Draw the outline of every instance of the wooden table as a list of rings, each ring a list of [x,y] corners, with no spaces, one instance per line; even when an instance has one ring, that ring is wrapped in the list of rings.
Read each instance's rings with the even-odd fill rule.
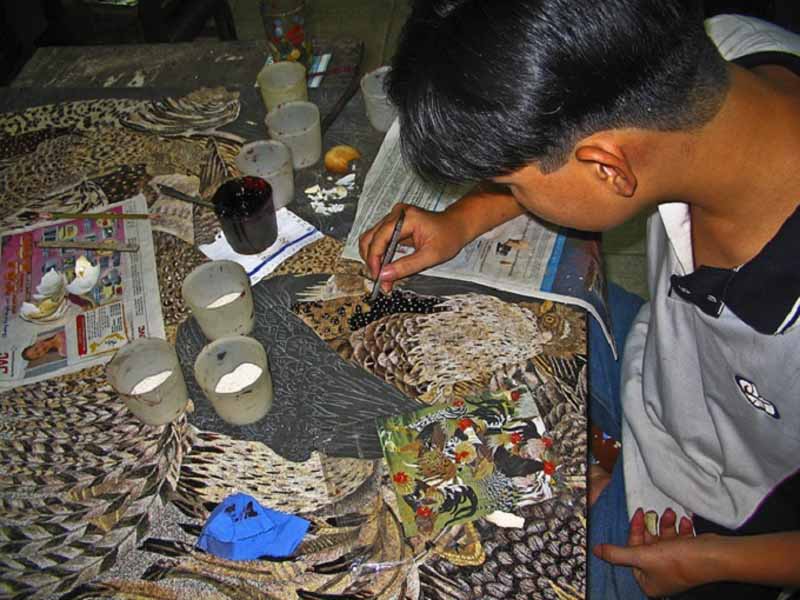
[[[585,581],[585,497],[579,483],[584,473],[586,366],[584,314],[565,305],[537,302],[457,283],[436,283],[422,278],[409,284],[421,294],[480,292],[523,306],[552,328],[554,342],[506,377],[532,386],[545,404],[547,426],[567,454],[581,459],[565,463],[564,476],[579,482],[573,493],[524,510],[525,529],[502,530],[485,521],[460,529],[430,548],[415,546],[402,537],[381,460],[340,457],[314,452],[299,458],[280,445],[270,449],[256,435],[195,426],[198,413],[162,428],[143,427],[128,415],[99,369],[0,395],[0,422],[9,424],[0,434],[0,456],[7,469],[0,483],[0,580],[14,597],[44,597],[79,590],[74,597],[112,597],[125,592],[151,598],[185,597],[214,590],[230,598],[322,598],[313,593],[357,593],[351,568],[363,551],[367,561],[403,562],[403,566],[360,581],[381,598],[578,598]],[[248,139],[264,137],[262,104],[252,82],[266,52],[258,42],[228,42],[148,47],[41,49],[0,101],[0,112],[82,98],[156,98],[184,93],[199,86],[239,86],[242,107],[240,117],[223,129]],[[237,488],[263,499],[271,508],[309,516],[316,530],[298,561],[250,566],[223,563],[195,552],[191,545],[211,507]],[[330,183],[320,165],[298,173],[292,210],[331,236],[283,265],[280,273],[306,274],[306,278],[278,278],[259,285],[262,312],[287,310],[282,322],[294,327],[282,338],[289,355],[326,356],[327,367],[336,368],[336,356],[323,342],[332,324],[325,316],[303,334],[287,305],[342,266],[335,259],[355,213],[357,196],[348,197],[346,211],[326,217],[315,212],[302,190],[312,183]],[[171,339],[179,339],[181,352],[198,340],[178,293],[183,274],[205,259],[192,247],[162,234],[156,235],[162,301]],[[324,148],[343,142],[358,147],[364,156],[356,173],[360,183],[383,138],[365,122],[363,100],[356,94],[324,138]],[[309,93],[325,115],[348,84],[348,74],[328,75],[322,87]],[[352,66],[355,43],[345,40],[332,42],[335,66]],[[274,335],[276,323],[264,319],[265,336]],[[303,376],[294,376],[295,394],[304,390]],[[352,298],[340,306],[348,315],[355,302]],[[557,337],[571,326],[572,338]],[[355,551],[341,566],[334,561]],[[292,435],[303,436],[303,421]]]

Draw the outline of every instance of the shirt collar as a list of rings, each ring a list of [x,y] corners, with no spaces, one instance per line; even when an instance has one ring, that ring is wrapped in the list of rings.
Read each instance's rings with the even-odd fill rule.
[[[682,202],[673,202],[658,205],[658,209],[668,237],[684,274],[691,273],[694,269],[691,230],[691,219],[689,205]]]
[[[685,221],[678,222],[676,215],[671,215],[673,222],[669,227],[665,219],[665,227],[685,273],[671,275],[672,291],[710,316],[718,317],[725,307],[729,308],[737,317],[760,333],[769,334],[783,334],[796,324],[800,315],[800,270],[797,265],[800,254],[800,207],[798,207],[761,251],[748,262],[735,269],[724,269],[701,266],[695,271],[687,270],[686,266],[692,264],[690,222],[688,218],[688,260],[679,253],[687,251]],[[684,204],[685,210],[683,214],[688,217],[688,206]]]

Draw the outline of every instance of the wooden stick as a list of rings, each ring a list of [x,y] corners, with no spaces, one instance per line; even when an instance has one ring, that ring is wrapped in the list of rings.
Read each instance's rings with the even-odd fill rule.
[[[131,243],[121,242],[114,240],[109,240],[102,242],[72,241],[40,241],[36,243],[39,248],[53,248],[70,249],[93,250],[107,251],[130,252],[136,252],[140,249],[138,243]]]
[[[84,219],[99,220],[103,219],[116,220],[145,220],[149,219],[156,220],[161,216],[157,214],[133,213],[99,212],[95,213],[85,212],[74,213],[70,212],[51,212],[45,211],[41,212],[30,211],[19,214],[19,216],[24,219],[30,221],[46,220],[65,219]]]

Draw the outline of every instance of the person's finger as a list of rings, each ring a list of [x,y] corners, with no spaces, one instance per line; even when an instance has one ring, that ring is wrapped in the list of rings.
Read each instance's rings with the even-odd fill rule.
[[[644,512],[642,508],[638,508],[631,519],[629,532],[628,545],[633,547],[643,545],[645,532]]]
[[[667,508],[661,516],[659,524],[659,536],[668,539],[676,537],[678,534],[676,528],[677,515],[671,508]]]
[[[612,564],[623,566],[638,567],[639,563],[638,549],[630,547],[623,547],[610,544],[597,544],[592,550],[596,557]]]
[[[422,247],[412,254],[400,257],[391,262],[382,269],[379,275],[380,281],[394,281],[408,277],[436,264],[438,262],[434,252],[430,247]]]
[[[379,277],[380,265],[390,242],[396,221],[393,219],[386,219],[373,229],[372,235],[367,248],[365,261],[373,278],[376,279]]]
[[[364,260],[368,272],[373,279],[377,277],[380,259],[375,260],[375,257],[380,255],[374,253],[377,248],[375,245],[375,233],[385,224],[383,220],[374,225],[374,226],[362,234],[359,240],[359,250],[362,260]]]
[[[678,532],[679,536],[694,536],[693,522],[687,516],[682,516],[679,523]]]
[[[359,239],[359,252],[362,259],[366,264],[369,258],[368,251],[374,235],[374,227],[362,233]]]

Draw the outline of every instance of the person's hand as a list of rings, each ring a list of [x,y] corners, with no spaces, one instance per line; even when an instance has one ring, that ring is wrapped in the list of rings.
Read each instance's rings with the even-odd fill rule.
[[[389,214],[360,237],[359,244],[360,254],[374,280],[380,277],[382,290],[387,293],[391,291],[393,282],[409,276],[454,257],[468,241],[465,233],[456,220],[446,212],[432,212],[407,204],[397,204]],[[405,211],[404,223],[399,237],[400,243],[415,247],[415,253],[396,259],[379,272],[382,258],[388,246],[401,209]]]
[[[682,517],[676,528],[676,513],[668,508],[661,517],[657,534],[653,535],[646,529],[644,512],[640,507],[631,518],[628,546],[624,547],[601,543],[592,549],[596,556],[615,565],[632,567],[634,576],[646,595],[658,597],[678,593],[710,581],[707,562],[708,552],[719,536],[711,534],[696,536],[690,519]]]

